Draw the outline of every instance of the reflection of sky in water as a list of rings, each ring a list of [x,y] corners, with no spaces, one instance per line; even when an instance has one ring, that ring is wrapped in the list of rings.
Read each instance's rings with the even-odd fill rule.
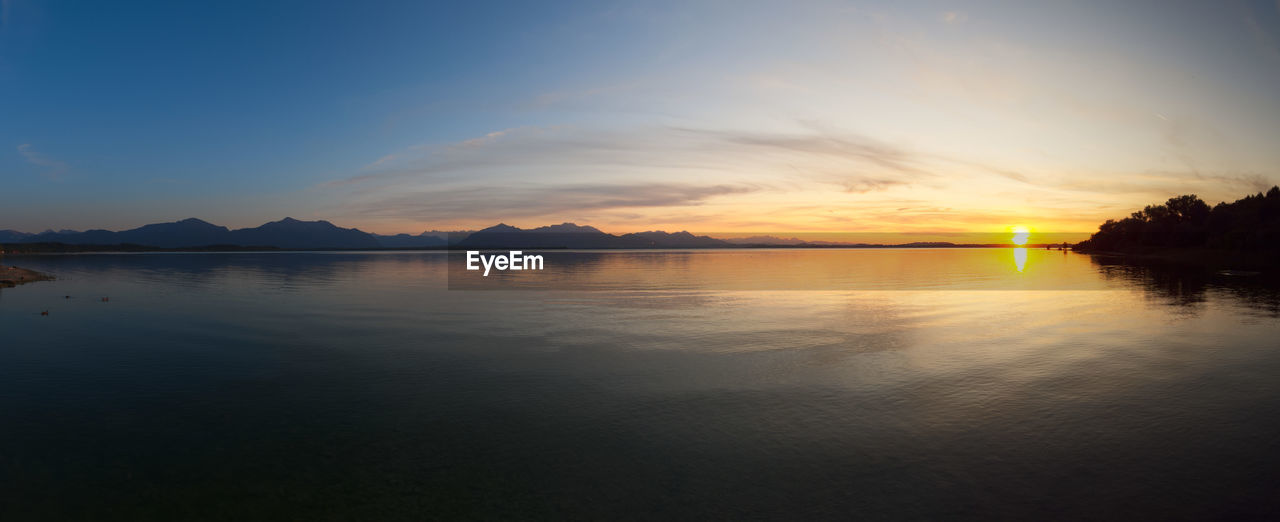
[[[86,518],[110,510],[124,519],[181,518],[181,513],[218,510],[220,499],[239,498],[247,518],[388,517],[361,515],[469,513],[479,518],[624,518],[620,514],[653,513],[658,517],[750,513],[771,518],[862,512],[944,518],[984,497],[1009,518],[1033,518],[1047,509],[1074,519],[1103,511],[1130,518],[1212,518],[1225,497],[1240,505],[1267,506],[1280,455],[1265,450],[1280,430],[1280,358],[1273,347],[1280,330],[1274,291],[1204,274],[1109,264],[1080,255],[1031,249],[979,251],[779,251],[579,255],[573,270],[548,271],[568,287],[609,291],[447,291],[446,254],[311,254],[34,257],[12,262],[59,275],[61,280],[0,291],[0,418],[10,429],[0,430],[1,479],[17,499],[11,519]],[[1054,290],[908,289],[776,290],[803,277],[845,286],[878,277],[897,282],[940,274],[1062,280]],[[776,288],[734,292],[726,282],[764,278]],[[141,489],[162,500],[135,503],[127,493]]]
[[[589,251],[544,251],[546,271],[494,272],[484,278],[479,271],[465,271],[460,254],[450,266],[448,281],[451,289],[540,289],[625,291],[639,289],[690,290],[1034,290],[1076,290],[1113,288],[1099,274],[1089,257],[1044,249],[1010,248],[965,249],[943,248],[933,249],[818,249],[593,252]],[[1009,269],[1009,256],[1014,257],[1016,270]],[[1035,270],[1025,271],[1029,263]]]

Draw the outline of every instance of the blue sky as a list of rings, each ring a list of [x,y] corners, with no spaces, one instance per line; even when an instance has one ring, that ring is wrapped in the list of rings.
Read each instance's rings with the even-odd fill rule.
[[[579,221],[622,232],[651,229],[840,231],[987,230],[1016,225],[1075,231],[1177,193],[1195,192],[1212,201],[1231,199],[1280,181],[1280,2],[1201,3],[845,2],[611,2],[413,3],[234,2],[211,4],[0,1],[0,188],[0,229],[121,228],[194,216],[237,228],[283,217],[322,219],[377,232]]]

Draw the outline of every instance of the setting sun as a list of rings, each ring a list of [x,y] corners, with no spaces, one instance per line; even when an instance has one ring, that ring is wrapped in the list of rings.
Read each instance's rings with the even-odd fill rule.
[[[1030,230],[1024,226],[1015,226],[1011,228],[1014,234],[1011,240],[1014,245],[1026,245],[1030,235]]]

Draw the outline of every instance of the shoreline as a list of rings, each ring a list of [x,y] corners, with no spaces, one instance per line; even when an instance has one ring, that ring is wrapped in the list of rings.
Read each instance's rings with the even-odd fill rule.
[[[12,266],[0,266],[0,288],[12,288],[23,284],[41,281],[48,281],[56,279],[52,276],[35,271]]]

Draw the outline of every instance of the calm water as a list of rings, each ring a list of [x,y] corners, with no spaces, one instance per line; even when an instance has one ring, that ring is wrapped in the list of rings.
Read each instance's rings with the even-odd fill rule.
[[[1261,277],[1131,266],[1071,253],[1003,250],[871,250],[555,253],[543,274],[523,273],[467,291],[443,253],[333,253],[100,255],[6,258],[3,262],[54,273],[60,280],[0,290],[0,520],[410,520],[433,519],[1069,519],[1201,519],[1280,516],[1280,295]]]

